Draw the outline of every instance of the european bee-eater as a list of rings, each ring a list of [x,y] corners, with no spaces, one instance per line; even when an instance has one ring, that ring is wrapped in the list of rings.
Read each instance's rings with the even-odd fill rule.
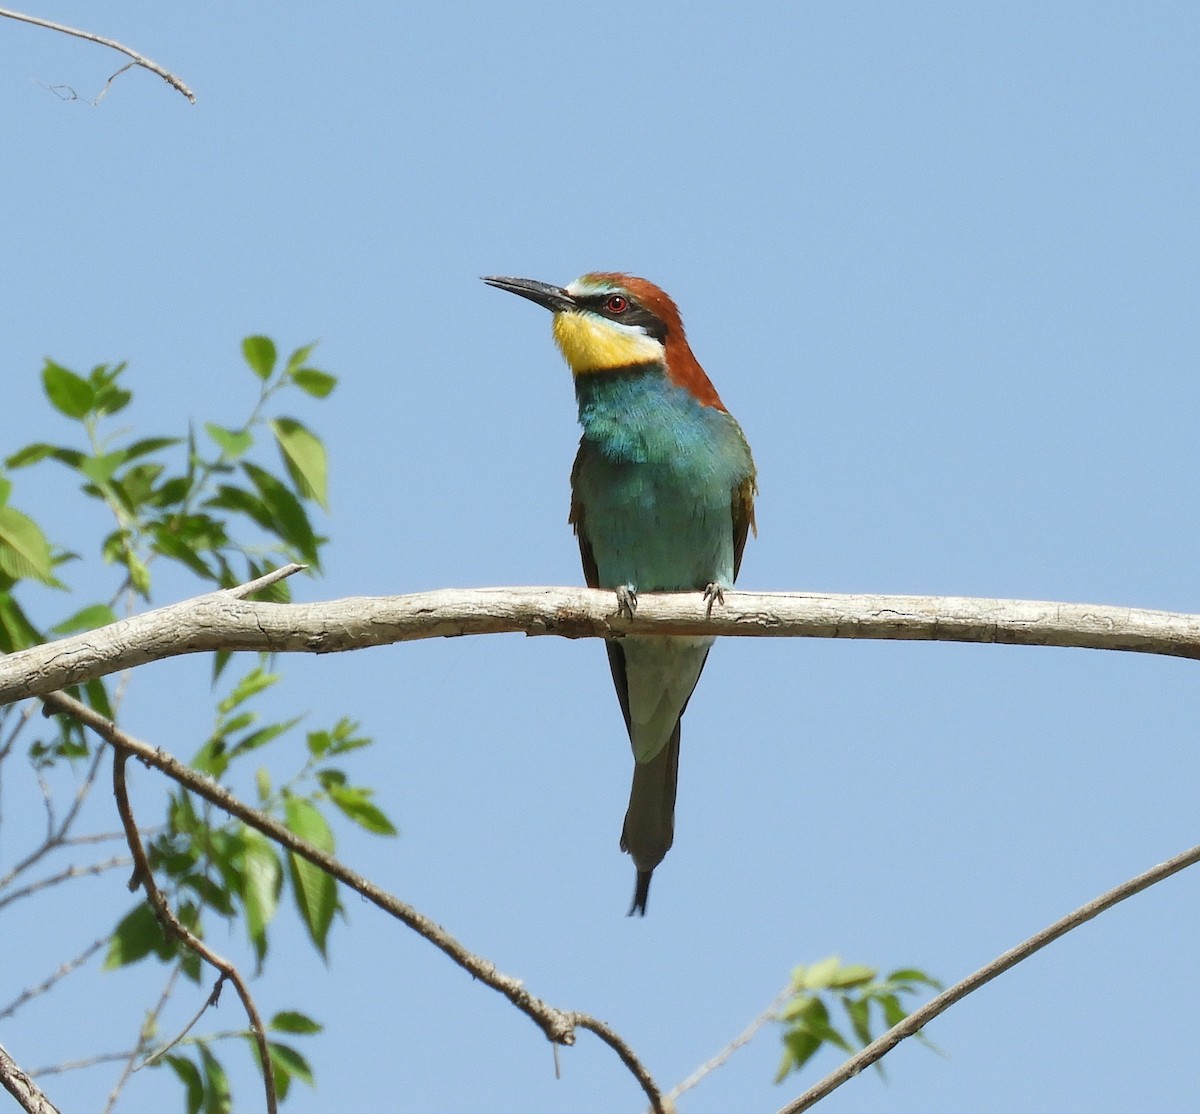
[[[735,581],[748,533],[754,528],[755,468],[747,441],[689,347],[677,306],[665,292],[645,279],[617,273],[589,273],[564,288],[521,278],[487,277],[486,283],[534,301],[554,313],[553,335],[572,372],[583,433],[571,476],[570,521],[577,535],[588,586],[615,589],[621,607],[632,612],[638,592],[704,591],[711,599]],[[631,911],[644,915],[652,873],[672,845],[682,716],[713,644],[713,638],[639,636],[606,641],[610,667],[633,750],[633,782],[620,845],[635,860],[637,879]]]

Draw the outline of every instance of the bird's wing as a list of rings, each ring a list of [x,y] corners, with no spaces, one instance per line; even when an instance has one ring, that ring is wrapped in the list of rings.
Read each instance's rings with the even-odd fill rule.
[[[756,483],[754,477],[750,476],[733,490],[731,506],[734,542],[734,579],[739,573],[744,548],[748,535],[752,530],[757,537],[757,532],[754,513],[754,498],[756,491]]]
[[[586,584],[592,588],[600,588],[597,565],[586,529],[583,506],[574,493],[576,475],[580,466],[580,457],[577,456],[572,473],[572,496],[569,517],[578,541]],[[625,663],[625,656],[619,641],[608,639],[605,643],[614,684],[628,731],[632,731],[628,684]]]

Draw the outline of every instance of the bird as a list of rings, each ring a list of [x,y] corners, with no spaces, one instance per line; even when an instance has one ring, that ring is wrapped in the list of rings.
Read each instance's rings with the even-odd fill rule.
[[[486,276],[483,282],[527,299],[551,311],[553,336],[573,376],[582,436],[572,470],[569,522],[576,534],[587,586],[614,590],[620,610],[632,616],[639,592],[704,592],[710,607],[735,582],[749,532],[755,532],[756,469],[747,439],[692,352],[675,302],[659,287],[643,278],[620,272],[590,272],[563,287],[525,278]],[[605,641],[608,660],[634,757],[633,780],[619,847],[631,856],[637,872],[630,914],[645,916],[651,877],[672,845],[682,718],[714,641],[711,637],[629,636]]]

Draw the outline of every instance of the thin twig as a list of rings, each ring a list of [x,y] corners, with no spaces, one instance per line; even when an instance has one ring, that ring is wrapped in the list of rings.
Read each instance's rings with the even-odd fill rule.
[[[65,962],[42,982],[21,992],[16,999],[0,1010],[0,1020],[13,1016],[23,1005],[51,989],[55,984],[88,961],[97,951],[107,943],[110,937],[106,936],[95,941],[75,957]]]
[[[924,1006],[914,1011],[791,1103],[782,1108],[777,1114],[800,1114],[847,1081],[879,1060],[903,1040],[918,1033],[922,1028],[956,1002],[1064,935],[1121,902],[1200,861],[1200,844],[1128,880],[1080,907],[1001,955],[932,999]]]
[[[158,1000],[141,1025],[136,1045],[124,1058],[125,1062],[121,1074],[109,1094],[102,1114],[111,1114],[128,1080],[139,1067],[138,1061],[145,1053],[157,1026],[158,1021],[170,998],[182,968],[181,963],[177,961],[172,968]],[[207,1008],[207,1001],[201,1012]]]
[[[22,712],[8,737],[0,748],[0,764],[8,757],[21,730],[26,726],[37,710],[37,704],[29,704]]]
[[[38,1078],[75,1071],[128,1059],[137,1055],[137,1048],[120,1052],[101,1053],[74,1061],[66,1061],[37,1068],[29,1073],[33,1077]]]
[[[119,42],[97,34],[85,31],[26,14],[0,8],[0,16],[27,23],[86,40],[118,51],[132,59],[133,63],[155,73],[188,99],[193,105],[196,101],[195,95],[182,80],[158,64]],[[124,67],[116,73],[123,72]],[[97,101],[104,95],[103,91]]]
[[[270,1058],[265,1027],[247,986],[236,966],[216,953],[180,922],[156,885],[129,802],[125,776],[125,767],[130,751],[117,748],[113,755],[113,783],[114,795],[135,863],[135,873],[166,936],[173,936],[219,971],[233,983],[249,1019],[252,1032],[260,1055],[268,1114],[277,1114],[277,1096],[273,1065]]]
[[[173,1039],[147,1055],[133,1070],[138,1071],[152,1065],[164,1055],[183,1041],[208,1009],[218,1005],[220,995],[226,976],[221,972],[209,996],[183,1028]]]
[[[27,1114],[59,1114],[57,1109],[37,1086],[29,1075],[22,1071],[1,1044],[0,1046],[0,1084],[18,1103]]]
[[[737,1036],[712,1057],[666,1094],[666,1098],[673,1101],[686,1091],[691,1089],[701,1082],[707,1075],[719,1068],[739,1049],[751,1041],[765,1024],[777,1018],[780,1008],[795,991],[789,986],[773,999],[769,1006],[762,1012]]]
[[[51,793],[40,769],[36,772],[47,815],[47,833],[42,843],[11,868],[0,880],[0,891],[8,886],[19,876],[51,852],[64,845],[68,832],[78,815],[81,807],[94,782],[103,751],[97,749],[72,804],[60,823],[56,824]]]
[[[297,836],[276,819],[248,805],[215,782],[203,776],[159,748],[154,748],[122,731],[92,709],[65,695],[57,692],[43,698],[48,707],[77,718],[111,744],[120,753],[126,753],[167,775],[185,788],[273,840],[278,845],[325,871],[425,938],[476,979],[505,996],[519,1010],[532,1020],[553,1044],[573,1045],[576,1027],[590,1030],[613,1048],[639,1081],[656,1114],[667,1114],[658,1087],[631,1049],[608,1026],[584,1013],[561,1011],[529,993],[520,980],[499,971],[491,962],[472,953],[436,923],[325,852]]]
[[[14,902],[30,896],[40,891],[75,878],[98,875],[112,869],[130,864],[131,859],[126,856],[117,856],[104,861],[83,866],[72,865],[56,874],[45,877],[13,891],[0,896],[0,909]]]

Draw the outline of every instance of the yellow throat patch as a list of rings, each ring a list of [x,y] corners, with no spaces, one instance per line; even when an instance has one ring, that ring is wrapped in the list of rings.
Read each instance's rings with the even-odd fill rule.
[[[591,313],[580,311],[556,313],[553,322],[553,333],[556,342],[572,371],[576,375],[653,362],[661,362],[664,358],[664,346],[639,328],[620,325]]]

